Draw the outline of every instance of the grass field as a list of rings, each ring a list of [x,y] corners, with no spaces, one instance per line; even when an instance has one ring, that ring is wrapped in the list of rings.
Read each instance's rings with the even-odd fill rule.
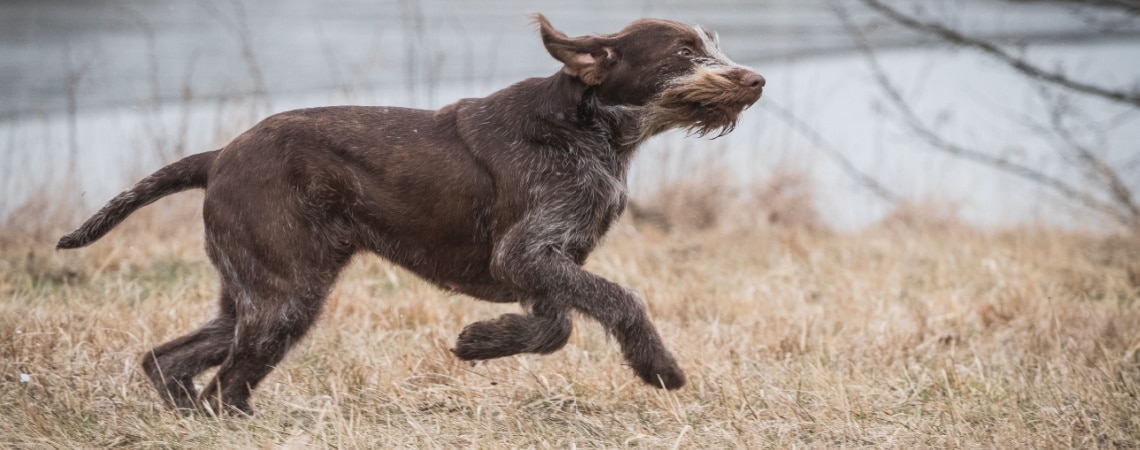
[[[184,417],[164,409],[137,365],[143,351],[194,328],[212,315],[216,276],[205,259],[193,193],[145,209],[93,247],[55,253],[53,238],[79,221],[10,222],[0,239],[0,448],[186,447],[191,448],[501,448],[505,447],[776,448],[807,447],[1136,448],[1140,439],[1140,244],[1135,237],[1081,235],[1047,229],[978,230],[950,222],[895,220],[854,233],[838,233],[806,226],[721,226],[664,230],[625,219],[588,263],[589,269],[642,293],[659,328],[689,374],[689,386],[671,393],[643,386],[623,364],[617,348],[595,322],[579,319],[569,346],[550,356],[517,356],[469,366],[447,352],[464,324],[516,310],[514,305],[491,305],[442,292],[373,257],[359,256],[342,277],[318,325],[254,394],[254,418]]]

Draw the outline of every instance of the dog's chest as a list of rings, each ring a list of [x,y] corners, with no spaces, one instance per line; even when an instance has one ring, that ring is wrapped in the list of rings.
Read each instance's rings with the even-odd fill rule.
[[[589,212],[589,217],[584,217],[589,224],[585,224],[590,231],[599,234],[603,234],[624,207],[627,195],[624,174],[616,164],[608,164],[604,162],[593,162],[580,175],[580,193],[588,206],[584,206]]]
[[[552,243],[577,259],[582,259],[591,251],[621,213],[625,206],[627,194],[624,167],[621,161],[590,155],[586,155],[570,159],[566,159],[548,169],[539,198],[536,213],[539,217],[538,223],[548,228]]]

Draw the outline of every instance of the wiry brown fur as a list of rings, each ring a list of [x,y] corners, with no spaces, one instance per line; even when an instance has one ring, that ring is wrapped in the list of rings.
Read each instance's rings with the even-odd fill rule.
[[[731,79],[702,72],[691,76],[698,80],[680,79],[660,93],[646,113],[643,127],[651,134],[671,128],[683,128],[699,136],[705,136],[715,132],[719,136],[730,133],[735,127],[740,113],[755,101],[748,93],[734,89],[735,82]]]
[[[206,252],[222,277],[219,314],[199,330],[154,348],[143,357],[143,368],[165,400],[173,407],[250,412],[249,394],[313,324],[339,271],[359,251],[374,252],[443,288],[493,302],[519,302],[525,311],[467,325],[452,352],[463,360],[483,360],[525,352],[550,353],[567,344],[574,310],[599,321],[618,342],[629,365],[645,383],[675,390],[686,380],[649,319],[640,298],[627,289],[583,270],[581,265],[626,206],[626,174],[635,148],[649,136],[677,126],[703,133],[731,130],[740,111],[760,98],[764,78],[722,56],[709,32],[670,21],[640,19],[616,34],[570,38],[554,29],[540,14],[536,17],[546,49],[565,66],[551,77],[528,79],[483,98],[462,100],[436,111],[399,108],[348,106],[297,110],[270,116],[218,151],[191,156],[156,172],[114,199],[80,228],[60,240],[58,248],[76,248],[93,242],[138,208],[172,192],[204,186]],[[216,375],[199,394],[192,378],[212,366],[220,366]]]

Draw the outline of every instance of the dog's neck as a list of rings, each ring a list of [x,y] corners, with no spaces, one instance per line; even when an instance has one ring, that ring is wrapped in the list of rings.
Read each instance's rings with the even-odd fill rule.
[[[559,72],[549,77],[538,81],[547,95],[537,96],[533,118],[539,122],[538,128],[556,129],[574,134],[581,133],[588,133],[602,136],[619,156],[629,158],[647,135],[641,128],[642,107],[634,105],[608,104],[598,96],[595,87],[589,86],[574,77]]]

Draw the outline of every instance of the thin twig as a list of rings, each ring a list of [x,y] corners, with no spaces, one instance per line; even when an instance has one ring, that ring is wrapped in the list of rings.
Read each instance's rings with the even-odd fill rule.
[[[905,14],[877,0],[862,0],[864,4],[903,26],[922,33],[935,35],[950,43],[976,49],[1005,63],[1014,69],[1028,76],[1050,82],[1072,90],[1099,97],[1117,102],[1140,106],[1140,92],[1125,92],[1074,80],[1059,73],[1042,69],[1024,60],[1009,53],[990,42],[969,37],[956,30],[935,22],[925,22]]]
[[[79,148],[78,135],[78,121],[77,117],[78,107],[78,90],[82,81],[86,78],[91,67],[90,61],[95,58],[90,55],[76,67],[72,48],[65,44],[63,54],[63,62],[66,74],[64,87],[67,101],[66,110],[68,137],[68,146],[69,156],[67,174],[67,180],[76,180],[78,169],[77,169]]]
[[[788,110],[772,100],[765,100],[764,110],[770,112],[790,126],[810,141],[812,145],[834,161],[846,173],[862,186],[881,199],[889,203],[894,203],[898,201],[899,197],[872,177],[861,171],[837,148],[825,139],[819,132]]]
[[[151,23],[141,12],[124,7],[120,9],[136,26],[143,33],[145,45],[145,52],[147,63],[147,78],[150,92],[150,96],[148,104],[150,117],[142,123],[159,157],[161,161],[170,161],[174,159],[168,151],[167,132],[162,111],[163,102],[157,53],[156,33]]]
[[[1117,9],[1132,15],[1140,15],[1140,1],[1132,0],[1065,0],[1072,3],[1096,7]]]
[[[1131,219],[1118,209],[1067,183],[1062,180],[1030,167],[947,141],[935,132],[916,114],[880,65],[874,51],[860,29],[852,22],[846,9],[839,5],[835,0],[829,3],[833,11],[853,38],[856,47],[864,56],[874,78],[888,99],[901,114],[905,123],[910,130],[934,149],[962,159],[981,164],[1019,177],[1051,189],[1066,198],[1111,217],[1125,225],[1131,225]]]
[[[1102,185],[1112,199],[1123,211],[1121,220],[1133,228],[1140,228],[1140,210],[1134,201],[1132,191],[1123,181],[1115,170],[1095,154],[1091,149],[1077,141],[1064,121],[1065,113],[1064,108],[1057,100],[1047,102],[1050,106],[1050,131],[1065,143],[1078,160],[1091,175],[1092,180]],[[1038,92],[1045,99],[1051,98],[1043,89]]]
[[[190,127],[192,106],[194,95],[192,84],[193,76],[197,60],[199,55],[197,50],[191,53],[188,59],[186,70],[181,85],[181,115],[174,154],[175,158],[180,158],[185,157],[188,145],[188,132]]]
[[[246,65],[249,76],[253,84],[253,92],[254,106],[251,119],[256,121],[261,112],[256,110],[258,101],[264,102],[266,109],[271,111],[272,107],[269,102],[267,85],[253,46],[252,35],[244,7],[237,0],[230,1],[234,12],[234,17],[230,18],[214,5],[204,1],[199,5],[233,33],[241,48],[241,53]]]

